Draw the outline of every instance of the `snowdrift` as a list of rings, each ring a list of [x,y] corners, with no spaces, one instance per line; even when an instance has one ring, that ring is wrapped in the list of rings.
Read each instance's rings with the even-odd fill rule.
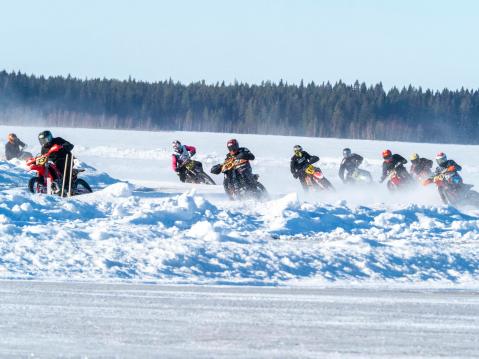
[[[319,284],[342,281],[381,281],[402,282],[447,281],[454,283],[470,283],[477,276],[479,268],[478,238],[479,234],[479,217],[465,214],[451,207],[410,206],[391,211],[386,208],[350,207],[346,204],[334,205],[300,202],[294,194],[264,203],[225,204],[222,208],[191,192],[173,196],[151,192],[136,192],[128,183],[116,183],[92,194],[66,200],[51,196],[31,195],[18,190],[1,191],[0,228],[0,275],[5,278],[89,280],[128,280],[179,283],[194,283],[275,285],[306,280]]]

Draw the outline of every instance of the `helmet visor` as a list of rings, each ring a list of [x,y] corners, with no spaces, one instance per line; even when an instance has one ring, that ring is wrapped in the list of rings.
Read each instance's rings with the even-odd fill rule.
[[[437,157],[436,160],[438,164],[438,165],[442,166],[446,161],[447,163],[447,157],[445,156],[441,156],[443,157]]]

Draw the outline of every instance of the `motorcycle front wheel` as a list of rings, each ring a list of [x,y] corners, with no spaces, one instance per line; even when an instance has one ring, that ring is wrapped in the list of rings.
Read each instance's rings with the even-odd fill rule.
[[[203,172],[198,175],[202,182],[208,185],[214,185],[216,184],[212,178],[205,173]]]
[[[79,195],[83,194],[92,193],[93,192],[90,186],[85,180],[81,179],[77,179],[74,184],[73,187],[72,191],[72,195]]]
[[[28,188],[31,193],[46,193],[46,189],[43,183],[40,179],[39,177],[31,177],[28,183]]]

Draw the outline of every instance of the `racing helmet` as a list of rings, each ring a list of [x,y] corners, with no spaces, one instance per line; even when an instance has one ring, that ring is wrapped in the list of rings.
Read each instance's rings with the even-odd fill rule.
[[[300,157],[302,156],[302,152],[303,150],[302,146],[298,145],[295,145],[293,148],[294,154],[296,157]]]
[[[387,149],[383,151],[382,154],[383,159],[387,161],[391,160],[392,156],[392,152],[388,149]]]
[[[177,153],[181,153],[182,151],[182,145],[180,141],[176,140],[175,139],[172,143],[173,150]]]
[[[237,140],[235,139],[230,139],[227,143],[227,147],[230,153],[232,154],[236,153],[239,149],[239,145]]]
[[[412,153],[410,157],[411,162],[413,162],[413,163],[419,160],[419,155],[416,153]]]
[[[441,152],[439,152],[436,156],[436,161],[439,166],[442,166],[446,161],[447,163],[447,157],[445,153]]]
[[[52,141],[53,137],[51,132],[47,130],[40,132],[40,134],[38,136],[39,141],[41,145],[42,146],[44,146],[46,144],[47,144]]]

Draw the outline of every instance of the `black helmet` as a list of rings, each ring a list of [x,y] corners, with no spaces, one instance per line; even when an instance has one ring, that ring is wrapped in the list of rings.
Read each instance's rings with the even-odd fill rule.
[[[349,158],[351,155],[351,149],[349,148],[344,148],[343,151],[343,157],[345,158]]]
[[[239,145],[237,140],[235,139],[230,139],[227,143],[227,147],[230,153],[236,153],[239,149]]]
[[[52,141],[53,137],[51,132],[47,130],[43,131],[37,136],[41,145],[42,146],[44,146],[46,144],[47,144]]]

